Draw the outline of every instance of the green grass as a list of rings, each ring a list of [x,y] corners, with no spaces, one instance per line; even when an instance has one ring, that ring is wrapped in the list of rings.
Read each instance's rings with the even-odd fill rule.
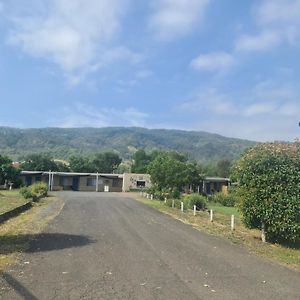
[[[226,207],[216,203],[209,203],[208,206],[208,208],[213,210],[214,214],[214,219],[219,222],[224,224],[225,223],[230,223],[231,218],[231,214],[235,216],[235,222],[237,225],[241,225],[241,215],[237,208],[235,207]]]
[[[6,190],[1,190],[0,193],[0,214],[4,213],[11,210],[28,202],[28,198],[27,200],[22,197],[19,193],[19,190],[10,190],[12,191]]]

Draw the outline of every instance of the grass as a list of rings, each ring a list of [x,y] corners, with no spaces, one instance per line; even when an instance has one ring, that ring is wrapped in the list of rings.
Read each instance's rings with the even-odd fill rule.
[[[33,204],[32,208],[11,219],[0,225],[0,272],[5,270],[6,266],[16,261],[19,253],[27,249],[31,240],[30,238],[41,232],[50,221],[59,213],[63,206],[63,201],[54,197],[46,197],[48,198],[43,198],[38,202]]]
[[[143,198],[137,193],[130,193],[129,195],[133,198],[160,211],[169,215],[187,224],[191,225],[198,230],[211,234],[227,238],[233,243],[243,245],[247,248],[249,252],[260,255],[284,265],[290,268],[300,271],[300,249],[296,247],[288,247],[280,244],[262,243],[260,239],[260,231],[255,229],[252,230],[245,228],[241,221],[241,216],[237,209],[232,207],[225,207],[218,204],[209,204],[209,209],[213,209],[214,213],[214,222],[209,222],[209,212],[199,211],[195,217],[191,211],[186,211],[182,213],[179,209],[174,209],[165,205],[163,201],[151,200]],[[234,232],[231,232],[230,227],[230,218],[233,213],[235,216],[235,224],[236,224]]]
[[[10,190],[12,191],[6,190],[1,190],[0,193],[0,214],[4,213],[11,210],[28,202],[28,198],[27,200],[22,197],[19,193],[19,190]]]

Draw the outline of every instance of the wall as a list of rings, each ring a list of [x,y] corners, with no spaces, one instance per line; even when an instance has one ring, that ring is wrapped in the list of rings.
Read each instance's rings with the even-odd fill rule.
[[[139,189],[139,187],[137,185],[137,181],[145,181],[145,187],[143,188],[147,188],[151,187],[151,179],[149,174],[142,174],[128,173],[124,173],[123,178],[123,187],[122,189],[124,193],[133,189]]]

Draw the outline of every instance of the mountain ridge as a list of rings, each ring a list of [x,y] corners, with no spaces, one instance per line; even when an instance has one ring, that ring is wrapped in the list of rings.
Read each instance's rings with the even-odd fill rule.
[[[72,155],[90,155],[97,152],[108,151],[112,150],[118,153],[123,159],[130,159],[135,150],[141,148],[149,152],[155,150],[173,150],[188,153],[191,159],[202,161],[210,160],[211,161],[224,158],[235,159],[247,148],[256,144],[257,142],[244,139],[226,137],[219,134],[202,131],[191,131],[176,129],[151,129],[140,127],[103,127],[99,128],[89,127],[67,128],[48,127],[42,128],[26,128],[0,127],[0,154],[7,155],[14,159],[20,159],[28,154],[44,152],[50,153],[55,158],[66,159]]]

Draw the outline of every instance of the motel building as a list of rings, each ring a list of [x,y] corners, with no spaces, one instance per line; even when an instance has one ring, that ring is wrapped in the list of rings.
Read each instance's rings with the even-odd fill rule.
[[[149,174],[138,174],[132,173],[116,174],[94,173],[59,172],[29,171],[22,171],[20,175],[23,185],[28,186],[37,182],[43,182],[47,183],[50,191],[85,191],[108,192],[129,192],[129,191],[145,189],[151,187],[151,179]],[[222,192],[227,193],[228,188],[230,185],[230,178],[210,177],[205,177],[201,183],[199,183],[198,191],[207,195],[211,195],[217,192]]]
[[[108,192],[127,192],[133,190],[142,189],[151,187],[150,174],[136,174],[132,173],[116,174],[92,173],[61,172],[27,171],[22,171],[20,175],[23,185],[28,186],[37,182],[43,182],[47,183],[50,191],[85,191]]]

